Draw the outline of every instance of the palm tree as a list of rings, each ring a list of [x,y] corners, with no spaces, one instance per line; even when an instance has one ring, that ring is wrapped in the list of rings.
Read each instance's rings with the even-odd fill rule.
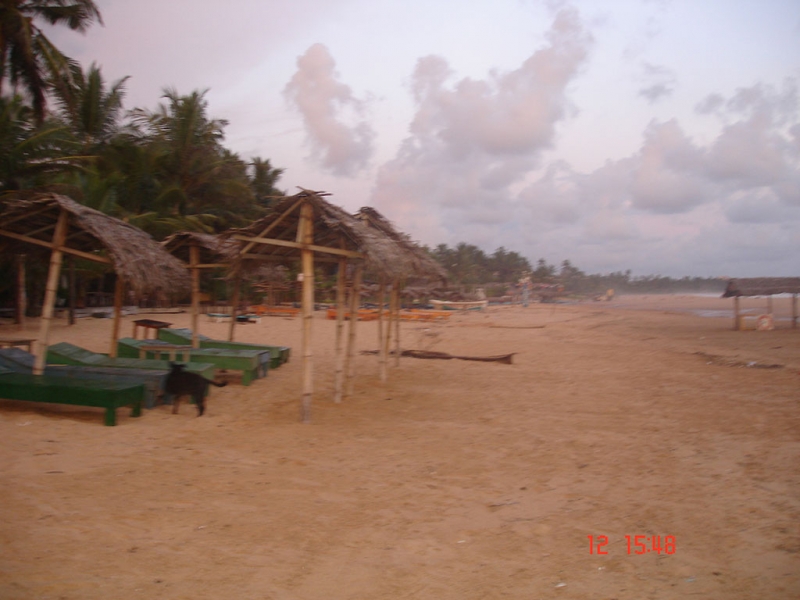
[[[118,80],[107,90],[100,68],[94,62],[85,73],[79,65],[73,65],[69,71],[61,74],[53,87],[62,118],[69,123],[71,130],[78,139],[85,152],[95,149],[102,144],[108,143],[119,130],[119,121],[123,107],[124,87],[128,77]]]
[[[19,94],[12,97],[0,97],[0,192],[17,190],[43,183],[53,174],[61,172],[74,166],[73,162],[67,157],[71,154],[70,141],[67,128],[57,121],[47,121],[37,127],[32,108],[25,104]]]
[[[263,159],[259,157],[254,157],[250,164],[252,167],[252,174],[250,178],[251,186],[255,195],[256,202],[263,207],[268,207],[272,202],[275,196],[286,195],[275,187],[284,170],[281,168],[274,168],[269,159]]]
[[[46,107],[47,76],[65,73],[72,63],[48,39],[34,21],[39,20],[55,25],[65,25],[74,31],[83,32],[96,20],[102,24],[101,15],[93,0],[0,0],[0,94],[6,78],[16,90],[20,83],[31,99],[37,125],[43,123]]]

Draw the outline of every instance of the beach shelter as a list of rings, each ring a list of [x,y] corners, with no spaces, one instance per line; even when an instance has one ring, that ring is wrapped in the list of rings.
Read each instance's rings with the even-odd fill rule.
[[[400,292],[408,278],[446,282],[447,274],[440,264],[406,234],[397,230],[393,224],[377,210],[371,207],[362,207],[354,216],[368,227],[378,231],[396,244],[404,256],[405,272],[395,272],[395,277],[391,280],[390,307],[386,329],[383,325],[383,308],[385,296],[385,278],[381,277],[379,288],[379,315],[378,326],[380,377],[382,381],[386,381],[389,349],[393,326],[395,331],[394,337],[395,345],[395,364],[399,364],[400,350]]]
[[[220,236],[197,232],[179,232],[168,237],[161,243],[164,249],[184,263],[189,269],[191,274],[192,298],[191,318],[192,344],[193,348],[199,348],[199,333],[198,329],[200,294],[200,274],[202,270],[220,268],[230,269],[232,264],[236,261],[238,247],[236,243]],[[236,322],[234,317],[231,322]]]
[[[228,231],[222,235],[239,243],[238,259],[232,267],[235,271],[256,268],[260,263],[283,264],[300,261],[302,285],[302,358],[303,376],[301,410],[301,420],[309,422],[313,389],[313,371],[311,345],[311,328],[314,306],[314,266],[337,267],[337,313],[336,371],[334,400],[338,402],[352,391],[353,379],[353,356],[355,343],[357,315],[362,274],[365,267],[385,274],[389,277],[399,277],[408,270],[407,259],[397,244],[376,230],[369,228],[349,213],[325,200],[328,193],[302,189],[297,194],[279,199],[271,206],[267,215],[245,228]],[[349,268],[352,272],[350,291],[350,324],[347,343],[347,352],[343,352],[343,336],[342,331],[346,282],[345,275]]]
[[[796,329],[798,325],[798,307],[797,298],[800,293],[800,277],[774,277],[770,278],[735,278],[729,280],[722,298],[734,298],[734,330],[742,330],[742,321],[740,311],[740,297],[766,296],[768,300],[767,312],[771,320],[772,306],[772,296],[782,294],[792,294],[792,328]]]
[[[41,375],[45,362],[51,321],[53,316],[62,262],[64,254],[107,265],[116,272],[115,313],[109,355],[116,356],[116,341],[119,336],[120,315],[125,284],[136,293],[150,293],[155,291],[176,292],[189,288],[190,280],[183,265],[166,251],[148,234],[137,228],[120,220],[80,204],[65,196],[54,194],[39,194],[34,196],[14,197],[0,201],[0,237],[6,238],[8,245],[32,245],[50,252],[50,260],[34,372]]]

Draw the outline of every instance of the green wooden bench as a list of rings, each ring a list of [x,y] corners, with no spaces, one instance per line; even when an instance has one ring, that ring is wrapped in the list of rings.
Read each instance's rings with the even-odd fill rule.
[[[46,360],[47,364],[74,365],[80,365],[100,367],[112,367],[128,369],[163,370],[170,371],[169,361],[161,360],[126,358],[111,358],[107,355],[90,351],[66,342],[49,345]],[[214,380],[215,370],[215,365],[205,362],[188,362],[185,367],[187,371],[196,373],[210,380]]]
[[[262,374],[266,374],[270,358],[270,352],[263,350],[256,350],[246,349],[236,350],[213,348],[202,348],[198,349],[190,349],[189,354],[191,361],[195,361],[213,364],[218,369],[237,371],[242,372],[242,385],[249,385]],[[154,340],[136,340],[132,338],[123,338],[117,341],[118,356],[131,358],[138,357],[142,352],[148,359],[157,355],[160,351],[149,349],[154,346]],[[169,351],[170,343],[161,341],[165,348],[165,353]],[[141,346],[147,346],[147,350],[143,352]]]
[[[129,381],[135,383],[143,383],[145,388],[144,406],[151,410],[160,396],[165,395],[165,384],[169,370],[126,369],[113,367],[73,365],[45,365],[44,375],[59,376],[76,379],[99,379],[108,378]],[[5,348],[0,350],[0,367],[5,367],[14,372],[32,374],[35,360],[35,356],[19,348]]]
[[[58,376],[36,375],[14,372],[5,367],[0,367],[0,399],[97,407],[105,409],[104,423],[108,426],[116,426],[116,409],[125,406],[132,406],[131,417],[140,417],[145,388],[143,384],[119,380],[70,379]]]
[[[244,349],[254,349],[270,352],[270,368],[274,369],[289,361],[291,349],[288,347],[230,341],[216,340],[199,334],[198,338],[201,348]],[[175,344],[190,344],[192,340],[192,331],[187,328],[165,328],[158,331],[158,339]]]

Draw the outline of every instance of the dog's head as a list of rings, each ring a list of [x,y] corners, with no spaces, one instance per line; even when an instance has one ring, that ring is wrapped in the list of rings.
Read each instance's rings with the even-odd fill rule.
[[[183,372],[185,368],[185,364],[178,363],[174,362],[170,362],[171,372],[174,373],[178,373]]]

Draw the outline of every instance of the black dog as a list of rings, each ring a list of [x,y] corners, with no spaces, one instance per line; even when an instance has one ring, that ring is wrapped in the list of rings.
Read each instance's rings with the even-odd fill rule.
[[[207,379],[197,374],[185,371],[185,365],[171,362],[171,370],[167,377],[165,384],[165,392],[174,396],[173,405],[173,414],[177,414],[181,397],[187,395],[191,396],[196,404],[198,411],[198,416],[203,416],[205,409],[205,398],[208,392],[208,388],[209,384],[219,387],[227,386],[227,382],[219,383]]]

